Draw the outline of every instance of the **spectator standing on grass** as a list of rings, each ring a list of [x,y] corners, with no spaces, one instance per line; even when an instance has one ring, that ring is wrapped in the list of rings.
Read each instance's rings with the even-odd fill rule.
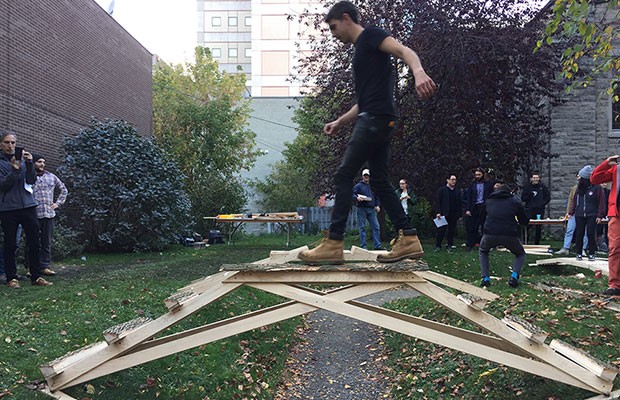
[[[20,287],[17,277],[15,254],[17,246],[16,241],[16,236],[18,225],[22,225],[25,233],[29,251],[31,281],[34,286],[48,286],[52,284],[40,276],[38,221],[36,211],[37,204],[34,198],[32,186],[36,181],[36,175],[31,154],[23,149],[16,147],[16,134],[4,132],[0,135],[0,149],[2,153],[0,157],[0,192],[1,196],[0,207],[0,221],[4,235],[4,247],[3,251],[7,286],[15,289]]]
[[[447,232],[447,250],[455,250],[454,241],[458,221],[461,216],[461,194],[456,188],[457,179],[455,175],[450,175],[446,180],[447,183],[438,190],[437,199],[437,209],[436,218],[445,217],[448,224],[437,228],[435,248],[436,251],[441,250],[442,241]]]
[[[485,203],[487,199],[493,190],[493,182],[489,181],[485,179],[485,173],[483,169],[479,167],[474,170],[474,181],[466,188],[465,224],[466,228],[466,250],[471,251],[474,246],[479,243],[482,235],[482,229],[484,225],[486,216]]]
[[[604,193],[600,185],[592,184],[590,180],[593,171],[592,166],[587,165],[578,172],[579,179],[572,206],[569,214],[575,218],[575,244],[577,252],[576,259],[582,261],[582,252],[584,231],[587,233],[588,241],[588,260],[595,261],[595,253],[597,249],[596,242],[596,225],[604,217],[606,212],[605,207],[606,203],[604,197]]]
[[[490,250],[497,246],[503,246],[511,252],[514,256],[512,271],[508,284],[512,287],[518,287],[522,268],[525,260],[525,251],[519,237],[520,230],[518,225],[527,226],[528,219],[523,206],[518,198],[512,194],[509,185],[497,182],[494,186],[494,192],[490,194],[486,202],[486,216],[484,228],[484,234],[481,240],[479,250],[479,256],[482,280],[480,285],[485,288],[491,285],[490,277],[489,254]]]
[[[46,161],[44,157],[39,155],[33,156],[35,170],[37,175],[37,179],[33,189],[34,197],[38,204],[36,210],[40,236],[40,265],[42,274],[52,276],[57,274],[50,268],[51,260],[51,247],[54,228],[54,219],[56,215],[56,210],[65,203],[68,192],[66,187],[62,181],[54,174],[46,170]],[[55,192],[59,193],[55,200]]]
[[[563,247],[554,254],[559,255],[569,255],[571,246],[573,239],[575,228],[575,218],[570,214],[570,210],[574,207],[574,196],[577,189],[577,185],[574,185],[571,189],[568,197],[565,218],[565,225],[566,231],[565,231]],[[584,250],[588,245],[588,240],[587,235],[584,234],[583,243]],[[579,175],[576,175],[577,181],[579,181]]]
[[[390,252],[377,256],[377,261],[386,263],[399,261],[406,258],[421,258],[424,253],[417,233],[405,213],[389,181],[388,166],[391,143],[398,119],[394,103],[395,71],[392,64],[392,56],[405,62],[413,74],[416,91],[421,98],[426,99],[433,96],[438,87],[426,73],[417,54],[411,49],[400,43],[385,30],[377,27],[364,27],[359,23],[357,6],[348,1],[339,1],[331,7],[324,19],[333,37],[346,44],[353,44],[354,52],[352,63],[357,102],[345,113],[335,120],[326,124],[323,129],[326,135],[334,135],[344,126],[356,120],[352,134],[334,178],[336,198],[328,234],[317,247],[299,253],[298,258],[310,264],[339,264],[344,262],[344,233],[351,204],[351,182],[366,161],[373,172],[372,189],[381,200],[383,208],[390,218],[397,233]]]
[[[535,171],[531,173],[530,182],[524,185],[521,196],[521,200],[524,202],[526,213],[529,219],[542,219],[546,216],[544,212],[546,206],[550,201],[550,193],[548,188],[540,181],[540,175],[538,171]],[[542,229],[542,225],[536,225],[534,242],[537,246],[540,243]],[[529,237],[530,225],[526,228]]]
[[[400,201],[404,211],[407,216],[411,215],[410,209],[412,209],[416,201],[416,197],[409,186],[407,180],[403,178],[399,182],[399,186],[395,191]]]
[[[596,167],[592,173],[590,179],[593,184],[600,184],[606,182],[612,182],[608,200],[607,215],[609,219],[608,226],[608,238],[609,242],[608,263],[609,272],[608,283],[608,289],[603,293],[608,296],[620,296],[620,211],[618,208],[618,192],[620,188],[619,184],[618,175],[620,171],[618,168],[618,162],[620,155],[615,155],[609,157]]]
[[[365,249],[367,248],[366,239],[366,226],[367,220],[370,226],[375,250],[382,250],[380,235],[380,228],[377,215],[380,211],[380,201],[371,190],[370,183],[370,170],[365,168],[362,172],[362,179],[353,187],[353,200],[356,204],[358,225],[360,237],[360,246]]]

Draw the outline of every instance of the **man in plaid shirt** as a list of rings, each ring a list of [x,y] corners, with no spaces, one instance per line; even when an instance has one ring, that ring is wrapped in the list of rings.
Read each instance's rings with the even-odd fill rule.
[[[45,170],[45,157],[38,155],[33,156],[34,165],[37,176],[36,182],[33,186],[33,195],[38,204],[36,210],[39,225],[40,239],[41,246],[40,251],[41,274],[45,275],[55,275],[56,273],[50,269],[51,257],[51,246],[54,224],[55,210],[60,206],[64,204],[68,193],[67,188],[57,176]],[[57,188],[60,193],[55,202],[54,195]]]

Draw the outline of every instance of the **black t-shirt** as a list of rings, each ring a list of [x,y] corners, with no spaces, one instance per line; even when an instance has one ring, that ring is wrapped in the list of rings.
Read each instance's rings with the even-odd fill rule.
[[[357,97],[357,102],[360,113],[365,112],[380,115],[396,115],[393,96],[394,84],[394,74],[390,54],[382,52],[378,48],[385,38],[391,35],[386,31],[376,27],[369,27],[364,29],[355,43],[355,53],[353,59],[353,66],[355,86]]]

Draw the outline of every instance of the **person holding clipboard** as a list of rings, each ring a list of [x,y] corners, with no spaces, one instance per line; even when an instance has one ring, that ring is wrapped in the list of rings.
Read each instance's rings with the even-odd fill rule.
[[[441,251],[442,242],[447,232],[447,250],[451,250],[455,249],[454,242],[457,224],[461,214],[460,194],[456,189],[456,185],[457,179],[455,175],[450,175],[446,181],[446,185],[440,188],[437,195],[437,213],[434,222],[438,229],[436,235],[435,251]]]

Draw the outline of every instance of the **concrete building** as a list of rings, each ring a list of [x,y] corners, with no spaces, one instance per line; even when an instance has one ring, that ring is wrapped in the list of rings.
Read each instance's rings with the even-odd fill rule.
[[[152,114],[152,55],[128,33],[104,10],[92,0],[73,0],[69,2],[52,2],[44,0],[14,1],[0,0],[0,129],[17,133],[19,145],[30,151],[45,155],[52,169],[58,166],[61,160],[63,137],[76,134],[88,125],[92,117],[122,119],[132,123],[142,135],[150,135]]]
[[[220,64],[221,69],[230,72],[237,72],[239,66],[248,76],[248,91],[251,96],[283,97],[298,96],[301,89],[299,83],[290,81],[291,74],[294,74],[300,55],[309,50],[307,40],[310,35],[318,33],[314,30],[299,23],[298,16],[305,14],[324,13],[323,3],[313,0],[197,0],[198,18],[198,44],[211,49],[213,56]]]

